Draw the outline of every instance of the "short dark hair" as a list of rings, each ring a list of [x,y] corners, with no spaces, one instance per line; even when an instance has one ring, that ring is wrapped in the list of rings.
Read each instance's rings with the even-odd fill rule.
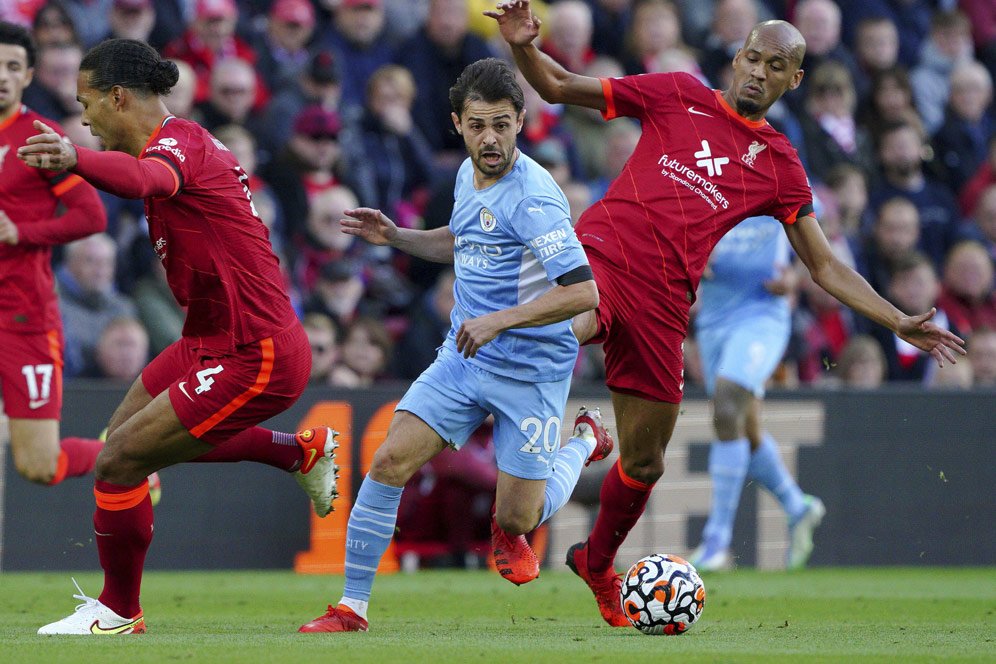
[[[89,85],[95,89],[106,92],[116,85],[133,90],[145,95],[153,94],[160,95],[168,94],[179,78],[179,72],[176,64],[168,60],[164,60],[154,48],[141,41],[128,39],[110,39],[99,44],[86,53],[80,64],[80,71],[90,71]]]
[[[31,34],[26,28],[12,23],[0,21],[0,44],[19,46],[23,47],[26,52],[28,69],[34,67],[36,58],[36,46]]]
[[[524,107],[524,97],[523,92],[517,81],[513,69],[504,61],[493,57],[476,61],[465,68],[456,82],[449,90],[449,97],[452,109],[457,116],[461,116],[467,100],[494,103],[506,100],[511,102],[517,115],[521,113]]]

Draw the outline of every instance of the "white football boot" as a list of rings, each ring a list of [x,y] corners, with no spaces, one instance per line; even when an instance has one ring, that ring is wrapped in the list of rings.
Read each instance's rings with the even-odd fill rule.
[[[85,595],[75,579],[72,580],[78,592],[74,597],[82,602],[76,608],[74,613],[63,619],[40,628],[37,633],[43,635],[99,635],[142,634],[147,631],[142,610],[133,618],[123,618],[98,600]]]
[[[312,501],[315,513],[320,517],[324,517],[334,510],[333,502],[338,495],[337,484],[339,468],[335,463],[335,449],[339,446],[336,440],[338,432],[328,427],[317,427],[296,433],[295,439],[302,449],[304,456],[300,469],[294,473],[296,480]]]
[[[815,496],[808,495],[804,497],[807,507],[806,511],[790,529],[790,542],[787,557],[787,568],[791,570],[802,569],[806,565],[814,547],[813,536],[814,531],[821,523],[826,513],[826,509],[822,501]]]

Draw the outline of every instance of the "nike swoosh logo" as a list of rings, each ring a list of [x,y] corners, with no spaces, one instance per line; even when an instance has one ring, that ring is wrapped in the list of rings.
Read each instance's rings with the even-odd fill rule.
[[[694,106],[691,106],[687,109],[689,113],[703,116],[708,117],[713,117],[712,115],[701,111],[696,110]]]
[[[90,630],[92,634],[120,634],[125,633],[131,630],[139,624],[143,622],[144,618],[141,616],[125,624],[117,627],[109,628],[105,628],[101,627],[99,621],[95,621],[91,626]]]
[[[189,394],[185,389],[186,381],[185,381],[178,383],[178,387],[180,390],[188,399],[189,400],[193,401],[192,397]]]
[[[310,454],[304,465],[310,468],[310,464],[312,463],[314,459],[317,454],[317,450],[313,448],[306,451]]]
[[[42,400],[30,400],[28,404],[29,408],[33,410],[41,407],[48,403],[49,403],[50,399],[44,399]]]

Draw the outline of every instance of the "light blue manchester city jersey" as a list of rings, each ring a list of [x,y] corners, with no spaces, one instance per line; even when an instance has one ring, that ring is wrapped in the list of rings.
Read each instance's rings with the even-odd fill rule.
[[[444,344],[455,349],[455,336],[463,321],[532,301],[556,286],[555,279],[589,262],[572,228],[568,204],[564,195],[547,171],[521,152],[511,171],[497,182],[479,191],[474,188],[472,163],[469,158],[460,166],[455,187],[455,203],[449,227],[454,236],[455,304],[451,314],[451,327]],[[482,347],[469,362],[495,374],[524,381],[542,382],[560,380],[570,375],[578,353],[578,345],[569,319],[552,325],[507,330]]]
[[[762,216],[746,219],[729,231],[714,248],[708,263],[712,277],[702,280],[699,292],[699,310],[695,323],[699,328],[741,324],[746,317],[762,316],[787,321],[790,313],[787,297],[773,295],[765,289],[764,282],[777,276],[779,270],[789,264],[790,245],[782,225],[772,217]]]

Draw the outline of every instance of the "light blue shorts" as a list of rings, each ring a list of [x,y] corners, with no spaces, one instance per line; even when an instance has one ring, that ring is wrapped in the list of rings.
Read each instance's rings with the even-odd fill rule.
[[[447,442],[459,449],[490,414],[494,416],[494,442],[498,469],[520,479],[548,479],[552,473],[552,466],[560,447],[562,420],[570,385],[570,377],[554,382],[532,383],[502,377],[472,365],[451,349],[442,348],[433,363],[419,376],[396,406],[396,411],[408,411],[423,420]]]
[[[709,395],[713,394],[717,377],[736,383],[760,398],[764,396],[766,383],[782,358],[788,342],[790,329],[788,320],[765,317],[739,319],[735,324],[699,329],[696,333],[705,376],[706,388]]]

